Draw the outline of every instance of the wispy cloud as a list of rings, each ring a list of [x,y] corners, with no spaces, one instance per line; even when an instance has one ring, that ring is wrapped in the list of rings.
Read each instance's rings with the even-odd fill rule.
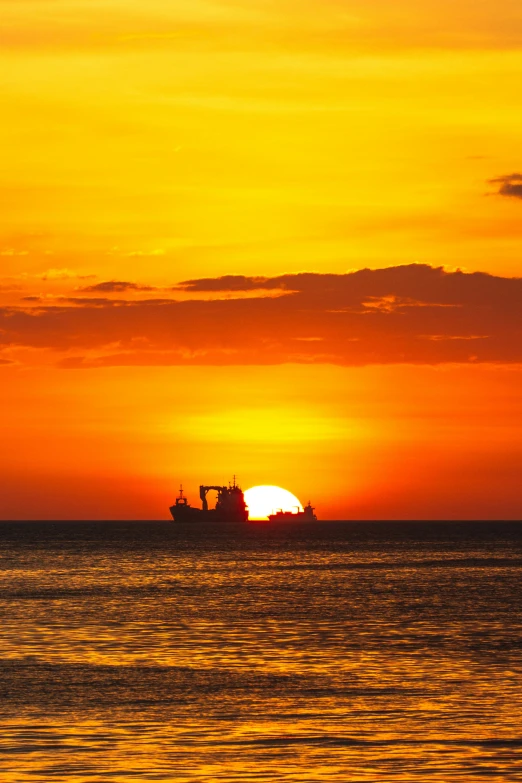
[[[73,270],[66,268],[51,268],[39,275],[40,279],[53,281],[58,280],[83,279],[90,279],[96,276],[92,274],[81,274]]]
[[[0,251],[0,256],[9,257],[21,256],[25,256],[29,255],[29,250],[23,250],[12,248],[2,248]]]

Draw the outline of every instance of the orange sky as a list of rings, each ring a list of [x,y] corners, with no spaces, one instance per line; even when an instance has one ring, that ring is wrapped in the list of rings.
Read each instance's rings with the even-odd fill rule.
[[[165,518],[180,480],[195,502],[199,481],[223,483],[236,472],[244,486],[275,483],[316,504],[320,517],[521,518],[522,308],[522,159],[521,146],[522,9],[519,0],[169,0],[0,0],[2,72],[0,278],[0,403],[3,447],[0,453],[0,518]]]

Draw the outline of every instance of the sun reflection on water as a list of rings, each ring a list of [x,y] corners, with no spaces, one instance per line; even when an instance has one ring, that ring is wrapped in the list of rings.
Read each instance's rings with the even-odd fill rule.
[[[129,542],[88,525],[57,535],[43,525],[36,540],[13,534],[5,539],[0,564],[0,613],[1,701],[0,772],[4,783],[101,781],[309,781],[458,780],[483,778],[504,783],[520,766],[522,711],[520,636],[522,620],[517,594],[522,557],[520,538],[486,543],[428,539],[403,541],[378,534],[358,538],[348,527],[318,534],[263,529],[198,536],[162,525],[146,532],[135,525]]]

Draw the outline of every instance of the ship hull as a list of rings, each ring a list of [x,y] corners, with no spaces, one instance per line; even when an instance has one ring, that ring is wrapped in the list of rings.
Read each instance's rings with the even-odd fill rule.
[[[180,506],[173,505],[169,509],[173,519],[176,522],[189,522],[198,521],[198,519],[203,512],[199,509],[188,506]]]
[[[302,512],[292,513],[294,512],[278,512],[267,517],[270,522],[279,521],[297,521],[312,522],[317,521],[316,515],[312,513]]]
[[[234,514],[220,512],[215,509],[204,510],[190,507],[183,507],[181,510],[180,507],[173,506],[169,509],[174,522],[179,523],[191,523],[218,522],[248,522],[248,511]]]

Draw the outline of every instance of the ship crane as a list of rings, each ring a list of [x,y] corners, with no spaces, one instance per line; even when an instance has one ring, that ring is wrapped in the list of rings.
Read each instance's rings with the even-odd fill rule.
[[[227,487],[223,486],[204,485],[200,485],[200,498],[202,502],[202,511],[208,511],[208,507],[207,494],[209,491],[214,490],[218,492],[218,503],[223,493],[227,492]]]

